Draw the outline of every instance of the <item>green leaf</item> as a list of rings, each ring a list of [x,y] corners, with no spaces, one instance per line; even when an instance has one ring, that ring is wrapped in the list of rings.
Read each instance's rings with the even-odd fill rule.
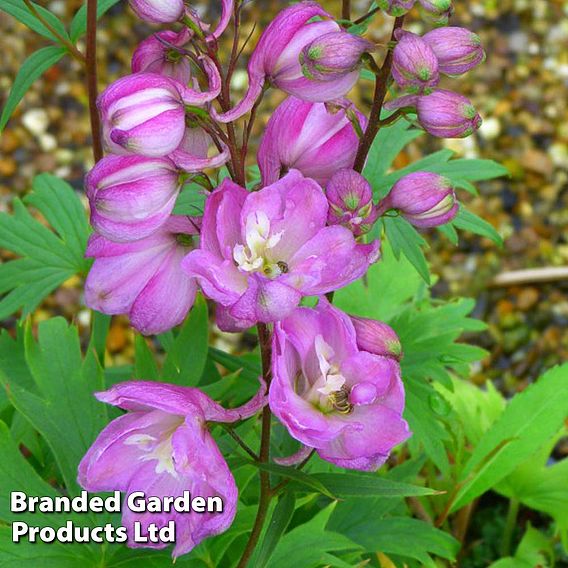
[[[401,251],[414,267],[426,284],[430,285],[430,272],[422,248],[426,243],[423,239],[410,223],[400,216],[392,217],[383,217],[386,233],[396,258],[400,258]]]
[[[29,9],[23,0],[3,0],[0,6],[0,10],[6,12],[31,29],[42,36],[57,43],[60,42],[53,34]],[[36,10],[42,17],[58,34],[66,39],[69,39],[64,24],[51,12],[39,4],[32,3]]]
[[[0,294],[6,294],[0,301],[0,319],[4,319],[22,307],[24,316],[32,312],[43,299],[66,280],[78,273],[86,272],[90,262],[83,257],[89,230],[84,211],[79,199],[71,187],[49,174],[42,174],[34,180],[34,191],[26,198],[26,202],[36,207],[56,229],[57,235],[33,217],[19,199],[14,200],[14,214],[0,213],[0,246],[17,254],[20,258],[0,265]]]
[[[167,353],[164,363],[162,375],[167,382],[189,386],[197,385],[205,367],[208,350],[208,314],[207,305],[204,299],[199,296],[193,306],[188,317]]]
[[[40,49],[27,58],[20,67],[0,116],[0,133],[1,133],[18,104],[35,80],[39,78],[44,72],[60,60],[67,53],[66,49],[55,46],[49,46]]]
[[[491,224],[467,210],[462,205],[456,217],[451,223],[454,227],[471,232],[478,235],[484,236],[500,246],[503,246],[503,239]]]
[[[38,343],[35,342],[28,327],[25,340],[26,359],[35,383],[32,388],[19,384],[16,377],[8,370],[2,380],[14,406],[46,440],[56,459],[67,488],[70,493],[78,492],[76,481],[78,463],[107,422],[106,407],[94,398],[93,392],[104,389],[103,374],[95,354],[90,351],[83,360],[77,329],[58,317],[40,323],[38,331]]]
[[[135,378],[139,380],[159,380],[159,373],[154,356],[147,343],[146,339],[142,336],[137,334],[135,338],[135,366],[134,370]]]
[[[268,563],[280,539],[286,531],[294,512],[296,499],[293,492],[286,492],[280,498],[274,510],[256,557],[253,557],[253,565],[257,568],[264,568]]]
[[[491,564],[489,568],[532,568],[539,567],[554,566],[555,555],[553,543],[543,534],[529,525],[518,547],[514,557],[507,557]]]
[[[549,370],[534,384],[513,398],[500,418],[483,436],[463,470],[460,481],[462,484],[451,510],[456,511],[494,486],[537,451],[545,442],[557,432],[568,415],[568,364]]]
[[[279,543],[270,562],[270,568],[288,568],[292,566],[305,567],[326,565],[323,561],[327,552],[333,552],[360,549],[359,545],[347,537],[325,529],[325,527],[334,508],[333,504],[320,512],[308,522],[295,528],[284,536]]]
[[[421,286],[421,278],[405,256],[400,256],[396,258],[388,242],[383,242],[381,259],[370,267],[365,277],[336,292],[334,302],[339,308],[351,314],[371,318],[387,321],[400,311],[406,302],[417,295]]]
[[[430,553],[453,561],[459,551],[460,543],[449,534],[435,528],[429,524],[412,518],[400,517],[388,517],[382,518],[365,517],[354,523],[335,528],[371,552],[382,552],[386,554],[393,554],[417,560],[424,565],[431,565]]]
[[[74,43],[86,33],[87,23],[87,14],[86,1],[76,13],[71,23],[70,30],[70,35],[71,39]],[[97,7],[97,21],[111,8],[121,0],[99,0]]]
[[[202,187],[196,184],[188,184],[183,190],[178,197],[172,214],[179,215],[197,216],[203,213],[205,204],[206,194]]]

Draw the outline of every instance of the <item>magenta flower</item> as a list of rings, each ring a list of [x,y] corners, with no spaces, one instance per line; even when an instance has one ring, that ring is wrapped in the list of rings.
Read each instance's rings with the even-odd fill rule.
[[[400,29],[395,32],[395,36],[398,42],[393,51],[393,59],[392,74],[396,82],[401,88],[415,92],[427,92],[437,85],[439,81],[438,61],[434,52],[426,42],[418,35]]]
[[[358,69],[360,65],[362,54],[375,51],[375,44],[359,36],[343,31],[334,31],[317,38],[302,49],[299,58],[303,73],[308,78],[320,81],[337,80]]]
[[[184,15],[184,0],[129,0],[129,4],[138,17],[148,22],[157,24],[162,23],[172,23],[178,21]]]
[[[232,330],[248,328],[258,322],[273,322],[289,315],[299,303],[303,296],[320,295],[344,286],[363,275],[370,264],[378,258],[379,242],[368,245],[357,244],[352,233],[342,226],[326,227],[328,205],[322,190],[313,180],[305,178],[297,171],[292,171],[281,180],[259,191],[250,193],[227,179],[207,198],[201,234],[200,249],[189,253],[182,264],[188,276],[197,279],[205,295],[218,303],[218,323],[223,329]]]
[[[323,187],[337,170],[353,166],[359,143],[359,139],[348,115],[354,120],[358,121],[363,130],[366,126],[366,118],[347,100],[342,101],[339,108],[321,103],[309,103],[293,97],[289,97],[278,106],[269,120],[259,147],[257,157],[263,184],[268,185],[278,180],[282,174],[291,169],[297,169],[305,176],[315,180]]]
[[[182,322],[194,302],[197,287],[195,280],[186,276],[180,266],[181,261],[191,248],[193,237],[198,233],[195,224],[186,217],[171,216],[158,230],[148,237],[129,243],[117,243],[95,234],[89,240],[85,256],[95,258],[85,284],[85,302],[88,307],[107,314],[129,314],[132,326],[146,335],[161,333]]]
[[[272,411],[287,428],[291,436],[310,448],[315,448],[321,458],[341,467],[362,470],[374,470],[384,463],[393,447],[401,443],[409,437],[408,425],[402,417],[404,406],[404,391],[398,362],[395,358],[376,355],[359,349],[355,330],[349,317],[322,298],[316,309],[298,308],[287,318],[275,324],[273,345],[272,378],[269,393],[269,404]]]
[[[250,110],[260,95],[267,81],[282,90],[301,99],[314,102],[330,101],[342,97],[353,87],[358,78],[357,70],[340,74],[340,77],[324,81],[315,81],[304,76],[300,62],[300,54],[305,46],[326,34],[332,32],[343,33],[340,27],[324,9],[314,2],[304,1],[282,10],[264,31],[249,61],[248,67],[249,87],[245,96],[239,104],[228,112],[220,114],[213,111],[212,116],[221,122],[231,122],[242,116]],[[321,18],[315,21],[309,21],[316,17]]]
[[[220,93],[220,77],[213,63],[206,58],[202,58],[203,64],[208,73],[210,81],[209,85],[210,91],[202,92],[191,89],[168,77],[153,73],[139,73],[121,78],[109,86],[99,97],[97,104],[101,114],[105,145],[109,151],[118,154],[133,153],[154,157],[166,156],[175,150],[182,141],[185,130],[185,105],[202,105],[214,99]]]
[[[334,174],[326,188],[326,195],[330,206],[328,216],[328,224],[332,225],[339,224],[344,226],[351,230],[356,237],[369,232],[378,217],[378,212],[372,200],[372,188],[362,175],[350,169],[343,169]]]
[[[220,497],[223,502],[223,512],[187,513],[134,513],[125,505],[123,509],[122,523],[132,536],[134,522],[142,523],[142,534],[146,534],[148,525],[154,523],[161,528],[173,520],[176,526],[176,543],[172,553],[174,558],[189,552],[205,538],[224,532],[232,523],[236,512],[238,492],[234,479],[222,455],[207,428],[206,422],[234,422],[252,416],[264,406],[266,399],[264,383],[253,399],[241,407],[229,410],[223,408],[198,389],[172,385],[156,382],[132,381],[116,385],[109,390],[95,395],[100,401],[125,409],[127,413],[112,421],[99,435],[80,463],[78,471],[78,483],[85,489],[92,492],[121,490],[127,495],[140,490],[146,495],[163,498],[182,496],[184,491],[190,491],[191,497]],[[128,547],[164,548],[168,544],[158,543],[136,543],[129,539]]]
[[[440,72],[453,76],[463,74],[474,68],[485,60],[485,53],[478,35],[464,28],[456,27],[445,27],[433,30],[424,35],[423,40],[428,44],[435,54],[438,60]]]
[[[189,83],[191,76],[191,68],[189,59],[177,48],[182,48],[190,41],[191,33],[187,28],[183,28],[179,33],[169,30],[156,33],[140,43],[132,56],[131,68],[133,73],[144,72],[156,73],[170,77],[185,85]]]
[[[167,221],[172,211],[181,187],[180,173],[174,163],[169,158],[150,158],[142,156],[124,156],[108,155],[95,165],[85,179],[86,191],[91,207],[91,224],[98,233],[111,240],[124,242],[137,240],[149,236]]]
[[[381,213],[391,209],[398,210],[403,217],[412,224],[420,228],[429,228],[438,226],[449,222],[457,215],[459,208],[454,189],[450,180],[436,173],[422,171],[409,174],[397,181],[388,194],[381,202],[379,208]]]
[[[443,138],[463,138],[471,135],[481,126],[482,120],[474,107],[467,98],[459,94],[445,90],[437,90],[431,94],[417,98],[416,105],[418,120],[424,129],[433,136]]]

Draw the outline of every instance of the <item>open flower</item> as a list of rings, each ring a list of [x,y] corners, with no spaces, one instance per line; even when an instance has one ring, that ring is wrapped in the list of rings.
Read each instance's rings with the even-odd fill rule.
[[[300,57],[303,49],[317,39],[332,32],[343,34],[342,29],[323,8],[314,2],[304,1],[282,10],[264,31],[249,61],[248,67],[249,87],[245,96],[239,104],[228,112],[220,114],[212,110],[212,115],[221,122],[231,122],[242,116],[250,110],[260,95],[267,81],[282,90],[301,99],[314,102],[330,101],[342,97],[351,89],[358,79],[359,72],[348,67],[344,71],[322,81],[309,78],[303,75]],[[315,17],[320,19],[312,21]]]
[[[328,204],[322,189],[312,180],[303,177],[300,172],[293,170],[281,180],[259,191],[250,193],[227,179],[208,198],[205,208],[199,249],[188,254],[182,265],[189,276],[197,279],[205,294],[218,303],[218,323],[223,329],[232,330],[247,328],[258,322],[273,322],[289,315],[299,303],[302,297],[323,294],[342,287],[363,275],[370,264],[378,258],[379,242],[368,245],[357,244],[353,235],[348,229],[340,226],[326,227]]]
[[[110,423],[100,434],[79,464],[78,483],[88,491],[123,491],[128,495],[136,491],[160,498],[182,496],[184,491],[190,491],[191,497],[221,497],[223,504],[223,512],[208,512],[197,514],[177,513],[134,513],[124,506],[122,522],[131,536],[135,522],[141,522],[141,533],[146,535],[149,524],[154,523],[160,528],[174,520],[176,527],[176,543],[172,554],[174,558],[189,552],[205,538],[224,532],[232,524],[236,511],[238,491],[233,477],[222,455],[207,428],[206,422],[233,422],[247,418],[259,411],[265,403],[264,383],[253,399],[241,407],[229,410],[222,407],[198,389],[155,382],[133,381],[116,385],[107,391],[95,394],[99,400],[129,411]],[[167,543],[137,543],[129,538],[128,545],[134,547],[164,548]]]
[[[158,230],[148,237],[130,243],[116,243],[96,234],[90,237],[85,256],[95,258],[85,284],[85,301],[88,307],[107,314],[129,314],[133,327],[145,334],[161,333],[182,322],[194,302],[197,287],[194,279],[187,277],[180,267],[181,260],[191,248],[193,236],[197,234],[195,224],[186,217],[171,216]]]
[[[393,357],[385,357],[360,350],[357,344],[357,335],[349,317],[322,298],[316,308],[297,308],[289,317],[275,324],[273,345],[272,378],[269,393],[269,404],[272,411],[282,422],[294,438],[310,448],[315,448],[321,458],[341,467],[362,470],[374,470],[384,463],[393,447],[401,443],[409,437],[408,425],[402,417],[404,405],[404,392],[398,361]]]
[[[347,113],[352,113],[352,119],[357,120],[363,130],[366,125],[366,118],[355,109],[354,105],[345,99],[332,106],[321,103],[310,103],[290,96],[278,106],[269,120],[259,147],[257,156],[263,184],[267,185],[277,181],[283,174],[291,169],[297,169],[305,176],[313,179],[324,187],[334,173],[340,169],[353,167],[359,143],[359,139]]]

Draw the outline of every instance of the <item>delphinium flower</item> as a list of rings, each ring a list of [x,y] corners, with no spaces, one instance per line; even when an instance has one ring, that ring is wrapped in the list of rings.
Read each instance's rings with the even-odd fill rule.
[[[273,350],[272,381],[269,392],[269,402],[271,410],[287,428],[291,436],[310,448],[315,448],[321,458],[341,467],[362,470],[375,470],[386,461],[393,447],[403,442],[410,434],[402,413],[404,406],[404,393],[398,360],[394,357],[379,355],[361,350],[358,346],[356,329],[348,316],[332,306],[323,298],[316,308],[298,308],[289,316],[275,325]]]
[[[266,403],[265,384],[261,386],[256,396],[243,406],[229,410],[222,407],[198,389],[156,382],[132,381],[113,386],[110,390],[96,394],[98,400],[129,411],[111,422],[99,435],[80,463],[78,471],[78,483],[88,491],[121,491],[128,495],[139,490],[147,496],[161,497],[177,497],[189,490],[191,497],[221,497],[223,505],[222,512],[187,513],[165,512],[157,514],[132,512],[127,506],[123,508],[122,523],[128,530],[128,546],[162,548],[168,544],[148,542],[141,545],[133,540],[135,522],[141,523],[140,534],[146,535],[150,522],[162,527],[174,520],[176,527],[176,543],[172,553],[174,558],[190,551],[205,538],[225,531],[232,524],[236,511],[238,490],[231,472],[208,429],[207,422],[233,422],[245,419],[257,413]]]
[[[346,285],[364,274],[371,263],[377,260],[379,243],[357,244],[351,231],[341,226],[327,227],[328,205],[324,192],[316,182],[293,170],[277,182],[251,194],[227,179],[209,196],[205,208],[199,249],[189,253],[182,263],[187,275],[197,279],[206,296],[218,302],[218,324],[225,329],[244,329],[258,322],[274,322],[290,314],[304,296],[324,294]]]
[[[357,121],[359,128],[364,130],[367,120],[348,100],[344,99],[333,104],[312,103],[289,96],[285,101],[278,106],[270,118],[259,146],[257,157],[263,185],[267,185],[276,181],[290,169],[296,169],[324,186],[338,169],[352,167],[359,143],[359,139],[353,121]]]
[[[459,208],[453,185],[449,179],[436,173],[426,172],[416,172],[407,175],[397,181],[388,194],[379,204],[379,210],[381,214],[392,209],[396,210],[408,221],[415,226],[421,228],[429,228],[438,226],[449,222],[457,215]]]
[[[96,258],[85,283],[85,301],[88,307],[109,314],[128,314],[133,327],[145,334],[161,333],[181,323],[193,304],[197,288],[196,281],[183,273],[180,264],[183,258],[193,247],[198,228],[196,222],[185,217],[171,216],[160,228],[147,237],[130,242],[114,242],[98,234],[92,235],[87,246],[86,257]]]

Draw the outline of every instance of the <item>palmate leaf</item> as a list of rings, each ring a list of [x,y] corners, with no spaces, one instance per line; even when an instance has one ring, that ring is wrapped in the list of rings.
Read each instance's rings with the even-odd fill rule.
[[[108,423],[107,408],[93,397],[93,392],[104,389],[102,369],[99,365],[94,351],[89,351],[83,360],[77,329],[58,317],[40,323],[37,343],[33,338],[30,327],[26,328],[25,345],[26,361],[34,381],[34,385],[22,384],[17,374],[13,374],[9,368],[4,370],[0,378],[12,404],[45,439],[54,455],[68,491],[74,495],[79,489],[76,483],[77,465],[100,431]]]
[[[0,294],[6,294],[0,301],[0,320],[22,308],[24,316],[33,311],[44,298],[66,280],[76,274],[86,272],[90,262],[83,257],[89,232],[85,211],[77,195],[67,183],[49,174],[41,174],[34,179],[33,192],[25,198],[25,202],[40,211],[56,232],[51,230],[34,218],[19,199],[14,200],[14,214],[0,213],[0,246],[21,257],[0,265]]]
[[[484,434],[464,468],[460,478],[461,486],[451,510],[456,511],[498,483],[534,454],[552,437],[556,434],[568,416],[568,365],[563,365],[548,371],[534,384],[513,398],[501,416],[489,430]]]

